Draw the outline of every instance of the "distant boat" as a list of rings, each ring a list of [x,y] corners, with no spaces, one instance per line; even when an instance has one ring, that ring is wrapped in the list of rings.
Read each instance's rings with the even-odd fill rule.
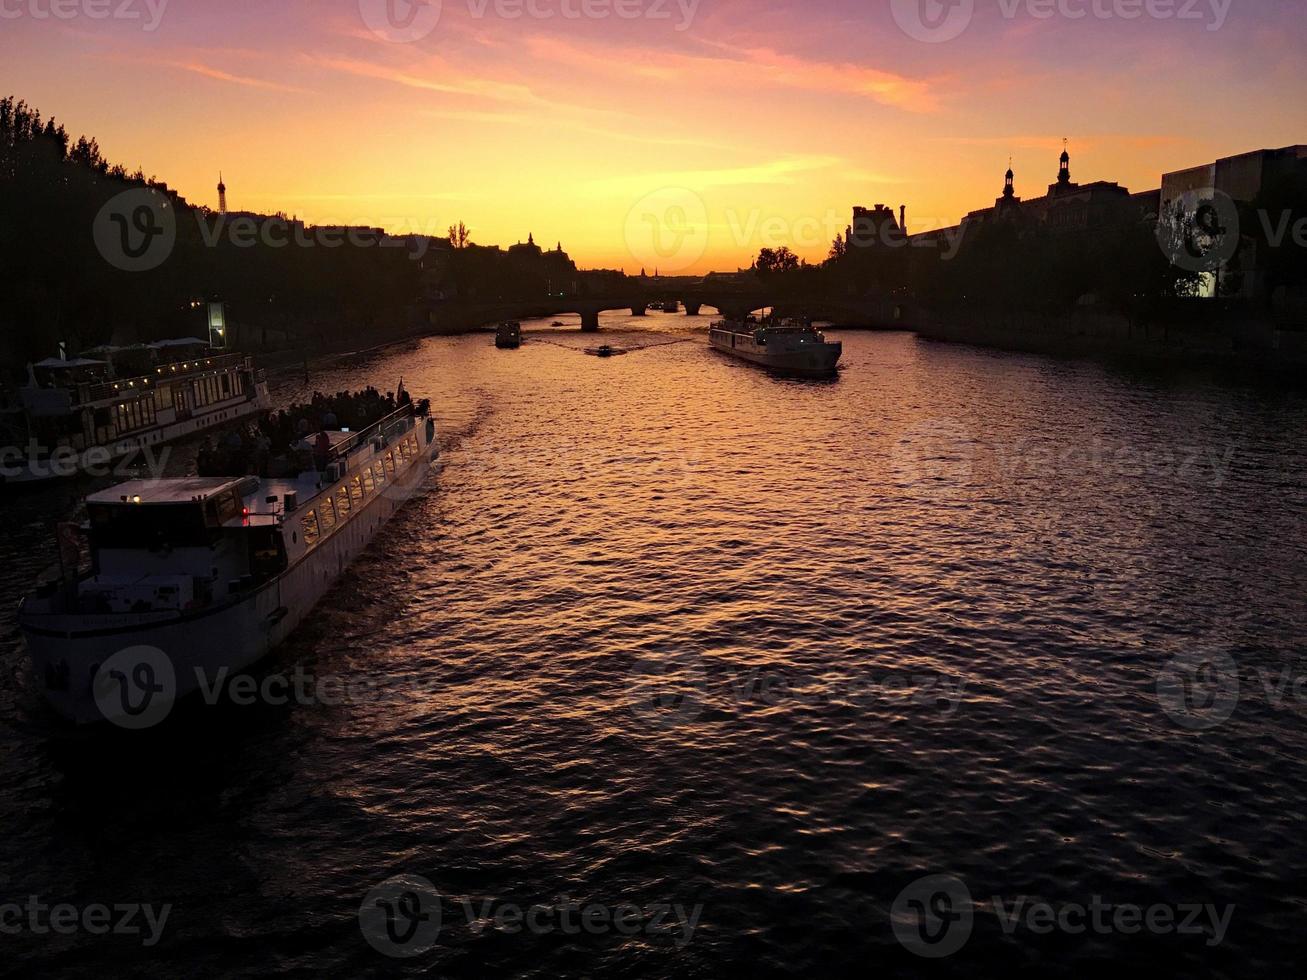
[[[500,324],[496,336],[496,346],[500,349],[519,349],[522,343],[522,333],[520,323],[516,321],[507,321]]]
[[[211,350],[205,341],[189,338],[130,348],[103,348],[85,353],[107,357],[52,358],[29,366],[29,382],[8,396],[8,408],[0,404],[0,444],[12,447],[0,464],[0,485],[34,484],[108,467],[141,452],[267,411],[271,405],[265,377],[248,355]],[[133,373],[115,376],[114,364],[131,363]]]
[[[291,478],[201,477],[130,481],[87,498],[88,522],[59,526],[61,575],[39,586],[19,607],[18,616],[39,687],[57,712],[76,724],[110,720],[132,728],[156,690],[170,702],[258,661],[285,639],[421,484],[438,453],[435,426],[424,404],[408,405],[362,431],[326,430],[318,437],[327,448],[315,465]]]
[[[712,324],[709,335],[710,344],[715,349],[783,374],[804,377],[823,377],[835,374],[842,354],[842,342],[827,342],[824,335],[805,321],[769,319],[761,321],[750,317],[743,320],[725,320]]]

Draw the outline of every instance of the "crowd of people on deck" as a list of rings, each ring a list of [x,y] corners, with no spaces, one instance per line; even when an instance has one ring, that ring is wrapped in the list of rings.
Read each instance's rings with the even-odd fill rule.
[[[314,468],[324,469],[333,443],[327,433],[346,429],[357,434],[414,402],[401,383],[398,392],[383,394],[372,386],[357,392],[342,391],[330,396],[316,391],[308,403],[300,404],[231,426],[213,438],[206,436],[197,456],[197,473],[202,476],[258,475],[262,477],[292,475]],[[429,401],[423,400],[417,407],[420,414],[429,409]]]

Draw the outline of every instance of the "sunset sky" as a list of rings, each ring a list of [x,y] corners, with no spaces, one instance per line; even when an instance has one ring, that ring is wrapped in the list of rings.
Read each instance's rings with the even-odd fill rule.
[[[533,232],[541,244],[561,243],[582,266],[639,269],[651,256],[636,236],[671,203],[707,237],[698,247],[668,250],[669,271],[700,272],[748,265],[760,245],[789,244],[811,261],[822,258],[855,204],[906,204],[912,231],[954,223],[964,212],[994,202],[1011,154],[1020,195],[1037,197],[1054,178],[1063,136],[1070,139],[1074,180],[1114,179],[1137,191],[1157,187],[1160,173],[1250,149],[1307,142],[1307,22],[1297,0],[1148,0],[1172,17],[1130,17],[1146,0],[975,0],[974,16],[951,41],[910,37],[912,3],[884,0],[531,0],[540,17],[513,0],[445,0],[438,10],[408,11],[404,0],[170,0],[68,0],[74,17],[50,17],[50,0],[0,0],[0,88],[57,117],[74,134],[95,135],[107,157],[167,181],[194,203],[214,205],[220,167],[234,208],[432,233],[463,219],[479,243],[509,245]],[[418,40],[398,40],[385,19],[387,2],[412,20]],[[136,19],[102,19],[97,10],[125,4]]]

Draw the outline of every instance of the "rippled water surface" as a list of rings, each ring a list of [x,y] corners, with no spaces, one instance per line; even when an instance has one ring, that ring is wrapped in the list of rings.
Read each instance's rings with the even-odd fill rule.
[[[260,677],[292,674],[382,686],[288,705],[187,704],[145,736],[66,730],[45,712],[32,688],[10,611],[3,624],[0,895],[77,903],[172,903],[161,941],[147,949],[133,936],[7,934],[3,971],[180,975],[722,976],[746,966],[761,974],[1077,973],[1115,960],[1175,973],[1251,975],[1291,964],[1307,921],[1307,850],[1304,846],[1307,558],[1303,396],[1186,374],[1157,374],[921,342],[909,335],[846,333],[843,373],[830,383],[781,380],[710,351],[686,319],[612,320],[606,342],[639,349],[606,361],[582,353],[595,340],[535,323],[522,351],[498,352],[486,336],[432,339],[315,369],[310,388],[405,384],[436,404],[443,466]],[[1054,905],[1235,906],[1223,938],[1148,928],[1041,932],[1003,917],[1020,899]],[[357,912],[368,891],[398,873],[424,876],[444,898],[436,945],[412,959],[388,958],[363,940]],[[78,487],[11,499],[0,590],[8,611],[53,554],[51,526],[75,504]],[[970,937],[949,957],[927,961],[899,938],[917,879],[944,874],[970,894]],[[639,907],[633,931],[499,928],[496,908],[544,906],[553,925],[569,904]],[[1238,668],[1218,682],[1202,671],[1189,701],[1180,683],[1197,656]],[[283,401],[304,393],[293,374],[276,382]]]

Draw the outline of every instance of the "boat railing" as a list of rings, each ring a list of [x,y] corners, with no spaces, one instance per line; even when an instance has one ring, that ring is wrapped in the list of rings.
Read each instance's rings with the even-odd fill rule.
[[[409,404],[401,407],[393,413],[357,432],[351,434],[349,438],[333,446],[329,459],[343,459],[351,452],[380,435],[388,439],[399,431],[407,431],[420,413],[415,405]]]
[[[79,385],[77,402],[84,404],[153,390],[158,384],[166,379],[179,378],[207,371],[215,371],[246,366],[250,361],[249,355],[240,353],[204,357],[158,366],[151,373],[136,377]]]

